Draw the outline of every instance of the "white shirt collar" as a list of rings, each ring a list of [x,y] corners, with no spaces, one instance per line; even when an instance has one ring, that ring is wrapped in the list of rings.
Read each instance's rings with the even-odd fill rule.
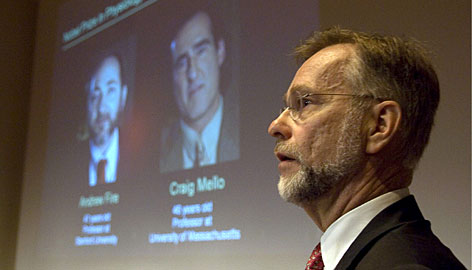
[[[361,232],[374,217],[387,207],[396,202],[409,195],[409,191],[408,188],[404,188],[390,192],[389,192],[371,200],[353,209],[339,218],[329,226],[321,238],[321,250],[323,261],[325,266],[324,270],[330,270],[334,269],[350,246]]]
[[[97,172],[96,172],[98,161],[105,159],[107,160],[107,164],[105,168],[105,176],[106,174],[105,183],[111,183],[116,181],[116,171],[118,163],[119,157],[119,133],[118,128],[115,128],[111,137],[110,145],[106,148],[104,152],[94,145],[90,139],[90,146],[91,158],[89,166],[89,186],[95,186],[97,183]]]
[[[179,121],[183,132],[183,145],[182,149],[184,169],[188,169],[194,166],[196,143],[200,143],[200,144],[204,150],[203,153],[204,155],[200,162],[200,166],[204,166],[216,164],[217,160],[217,150],[223,114],[223,99],[220,95],[219,106],[213,117],[200,134],[195,131],[182,120]]]

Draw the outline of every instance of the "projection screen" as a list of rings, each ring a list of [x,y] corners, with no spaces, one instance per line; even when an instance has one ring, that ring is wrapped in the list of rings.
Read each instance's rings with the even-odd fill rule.
[[[441,102],[431,140],[417,171],[411,188],[426,218],[431,220],[433,230],[466,266],[470,266],[470,122],[470,63],[463,60],[470,52],[470,28],[457,32],[463,21],[470,21],[469,3],[431,3],[427,1],[360,1],[356,2],[299,0],[295,1],[205,0],[41,0],[36,31],[34,71],[16,262],[16,269],[286,269],[302,269],[321,233],[302,209],[282,201],[277,192],[278,175],[276,158],[272,156],[274,141],[267,133],[267,127],[282,106],[282,96],[298,67],[290,54],[296,44],[319,26],[319,17],[324,26],[338,24],[358,30],[375,31],[410,36],[429,43],[437,55],[433,57],[441,84]]]

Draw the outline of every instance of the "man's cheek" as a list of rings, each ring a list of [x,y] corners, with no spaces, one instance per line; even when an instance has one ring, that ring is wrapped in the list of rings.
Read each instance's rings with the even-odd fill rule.
[[[179,103],[185,103],[186,97],[185,84],[184,84],[179,81],[180,82],[177,82],[175,86],[177,90],[175,90],[175,96],[178,100]]]

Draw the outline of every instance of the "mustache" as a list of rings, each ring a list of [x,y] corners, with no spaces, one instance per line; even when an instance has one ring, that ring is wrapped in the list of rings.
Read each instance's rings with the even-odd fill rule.
[[[294,159],[303,163],[303,160],[302,155],[298,147],[298,146],[284,142],[280,141],[277,141],[275,146],[274,148],[274,152],[278,152],[282,153],[287,156],[289,156]]]
[[[108,113],[98,113],[97,117],[96,117],[94,122],[100,122],[111,121],[112,119],[110,114]]]

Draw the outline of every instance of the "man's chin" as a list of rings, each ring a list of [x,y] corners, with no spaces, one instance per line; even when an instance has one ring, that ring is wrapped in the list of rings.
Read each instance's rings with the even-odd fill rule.
[[[284,182],[288,179],[283,178],[285,177],[280,176],[279,181],[277,185],[278,191],[280,196],[283,200],[288,202],[288,198],[291,196],[288,196],[287,187],[287,183]]]
[[[189,109],[186,114],[187,114],[186,117],[190,122],[195,122],[202,118],[205,114],[206,110],[203,108],[191,108],[193,109]]]
[[[288,176],[286,175],[282,176],[282,174],[279,179],[278,186],[277,184],[279,194],[282,199],[287,202],[293,203],[298,205],[299,203],[299,195],[298,197],[299,191],[299,187],[297,187],[297,183],[293,183],[298,179],[294,179],[295,175]]]
[[[325,191],[313,177],[311,172],[307,167],[302,166],[302,168],[296,171],[296,173],[288,175],[288,174],[281,175],[279,181],[278,186],[279,196],[287,202],[292,203],[296,205],[301,207],[314,201],[322,195]]]

